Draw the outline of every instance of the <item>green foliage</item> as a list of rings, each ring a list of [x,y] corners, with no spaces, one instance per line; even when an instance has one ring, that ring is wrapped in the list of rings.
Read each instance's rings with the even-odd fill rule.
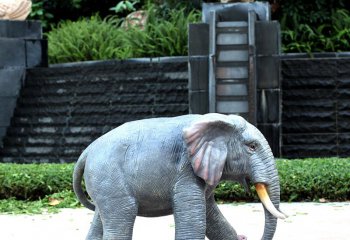
[[[76,22],[68,21],[63,22],[57,27],[47,34],[49,45],[49,59],[50,63],[72,62],[94,60],[119,59],[124,59],[134,57],[151,57],[172,56],[187,55],[187,40],[188,22],[198,22],[201,14],[197,11],[192,11],[187,14],[182,10],[171,10],[162,18],[158,18],[158,12],[154,5],[149,5],[148,12],[148,21],[144,30],[137,27],[132,27],[126,28],[121,26],[121,20],[113,17],[103,20],[97,16],[94,16],[89,19],[82,19]]]
[[[73,164],[0,164],[0,200],[0,212],[19,213],[39,213],[43,211],[55,211],[59,208],[70,207],[81,207],[72,190],[72,180]],[[341,201],[350,200],[350,158],[346,159],[332,158],[328,159],[281,160],[276,160],[280,178],[281,192],[281,201],[287,202],[298,201],[316,201],[320,199],[324,199],[330,201]],[[217,188],[215,194],[217,201],[221,202],[230,201],[258,201],[257,195],[253,186],[251,188],[251,193],[246,193],[242,186],[236,183],[228,182],[221,182]]]
[[[317,200],[323,198],[334,201],[342,201],[350,199],[350,159],[339,159],[335,158],[333,159],[318,159],[296,160],[284,160],[278,161],[278,168],[281,181],[281,198],[285,201],[308,201]]]
[[[31,19],[40,20],[43,28],[47,28],[49,24],[49,23],[53,18],[54,17],[52,13],[46,12],[44,8],[44,1],[33,1],[32,4],[32,9],[28,19]]]
[[[280,15],[278,18],[281,24],[283,49],[284,52],[325,52],[346,51],[350,51],[350,45],[349,41],[350,37],[349,28],[350,14],[346,7],[346,1],[323,0],[319,0],[312,2],[307,2],[300,0],[288,0],[286,1],[279,1],[281,6]]]
[[[17,164],[0,164],[0,199],[4,199],[15,198],[21,200],[34,200],[42,198],[50,194],[60,192],[63,190],[72,190],[72,178],[73,164],[27,164],[23,165]]]
[[[59,24],[57,28],[55,28],[47,34],[49,51],[49,57],[50,63],[72,62],[94,60],[102,60],[118,58],[123,59],[129,57],[131,53],[130,48],[123,46],[125,31],[119,27],[121,21],[115,18],[110,18],[103,20],[97,16],[94,16],[89,19],[82,19],[76,22],[66,21]]]
[[[86,0],[62,0],[58,1],[46,0],[32,0],[32,10],[29,16],[29,19],[34,20],[40,20],[42,24],[44,31],[50,29],[52,25],[63,19],[70,18],[74,17],[71,15],[81,16],[82,1],[83,3]],[[94,13],[95,12],[91,12],[90,15]]]
[[[115,7],[110,8],[110,10],[114,11],[115,13],[128,12],[136,11],[135,5],[141,1],[139,0],[126,1],[128,0],[124,1],[119,1]]]
[[[329,23],[322,24],[315,27],[305,24],[301,24],[297,26],[294,30],[286,30],[282,32],[282,40],[284,43],[283,50],[286,52],[309,52],[307,53],[315,52],[332,51],[330,52],[339,51],[345,51],[350,50],[350,14],[348,10],[343,9],[341,10],[337,10],[332,12],[331,18]]]
[[[145,2],[156,4],[154,5],[156,5],[160,7],[160,9],[167,11],[167,9],[185,9],[187,13],[188,12],[194,10],[192,9],[196,9],[200,10],[201,8],[202,1],[200,0],[149,0]]]
[[[14,198],[9,198],[11,199],[4,199],[0,200],[0,211],[1,213],[22,214],[38,214],[43,212],[43,208],[44,206],[41,200],[34,201],[30,201],[18,200]]]
[[[143,30],[137,27],[128,29],[125,35],[125,45],[130,49],[132,49],[132,57],[151,57],[174,56],[183,56],[187,55],[187,49],[188,23],[198,22],[200,18],[200,13],[197,11],[191,11],[186,15],[184,9],[176,10],[170,10],[164,18],[158,18],[157,10],[152,5],[148,10],[148,22]]]
[[[311,1],[307,2],[303,0],[280,0],[281,10],[281,15],[279,20],[283,29],[287,28],[290,29],[297,29],[300,24],[305,24],[315,26],[329,22],[331,19],[332,11],[335,9],[343,9],[345,5],[346,0],[319,0]]]
[[[14,198],[6,199],[0,199],[0,213],[21,214],[39,214],[45,211],[50,212],[57,212],[61,208],[74,208],[83,206],[78,202],[73,191],[64,190],[60,192],[44,197],[46,198],[33,201],[23,200],[18,200]]]

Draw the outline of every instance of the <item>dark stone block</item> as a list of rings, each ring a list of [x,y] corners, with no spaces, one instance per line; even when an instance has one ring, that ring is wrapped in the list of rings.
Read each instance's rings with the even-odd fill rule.
[[[28,68],[39,67],[47,67],[48,65],[48,57],[47,40],[27,40],[25,41],[26,51],[26,65]]]
[[[349,157],[350,155],[350,132],[346,132],[348,133],[342,133],[338,135],[338,140],[339,144],[338,149],[339,147],[339,156],[342,157]]]
[[[25,70],[23,67],[9,67],[5,68],[0,68],[0,97],[3,97],[18,96],[20,90],[23,82],[24,82]]]
[[[287,122],[285,123],[292,122],[304,121],[307,122],[318,122],[316,121],[331,122],[336,121],[337,116],[335,111],[326,111],[320,112],[309,110],[311,111],[284,111],[283,116],[283,122]]]
[[[0,67],[17,66],[21,66],[25,67],[26,66],[25,47],[25,41],[21,39],[12,39],[0,38]]]
[[[338,73],[338,77],[342,78],[343,77],[347,77],[347,79],[350,75],[350,59],[348,58],[337,58],[333,60],[336,61],[337,65]],[[348,55],[347,57],[349,57]]]
[[[296,98],[295,100],[285,100],[283,99],[282,103],[283,113],[282,111],[282,116],[284,116],[284,113],[289,112],[294,112],[298,113],[307,112],[329,112],[336,111],[337,102],[336,99],[322,99],[308,100],[300,99],[300,100]]]
[[[281,47],[280,24],[276,21],[269,22],[261,21],[257,21],[255,25],[256,52],[258,56],[261,55],[279,55]]]
[[[150,70],[158,67],[160,73],[172,72],[176,72],[178,73],[183,72],[187,72],[188,70],[188,59],[186,58],[187,59],[179,62],[173,62],[165,63],[167,62],[157,64],[157,65],[150,67],[152,66],[149,66],[148,71]],[[144,71],[137,71],[140,72],[146,72]],[[135,63],[134,66],[132,67],[135,67]]]
[[[189,113],[192,114],[204,114],[209,112],[209,105],[208,92],[204,91],[195,91],[191,92],[190,90],[189,95]]]
[[[350,88],[338,88],[338,98],[341,99],[350,99]]]
[[[42,29],[40,21],[27,21],[5,20],[0,20],[0,38],[12,38],[37,39],[41,39],[42,37]]]
[[[280,61],[278,56],[258,56],[257,59],[257,88],[260,89],[276,88],[280,88]]]
[[[349,144],[339,145],[338,148],[338,156],[341,157],[348,158],[350,155],[350,142]]]
[[[338,122],[346,121],[350,122],[350,114],[349,110],[344,109],[343,111],[338,111],[337,114],[337,118]]]
[[[3,140],[2,140],[6,135],[7,127],[1,127],[0,125],[0,156],[1,154],[1,149],[3,146]]]
[[[323,77],[313,78],[315,77],[296,77],[294,78],[284,78],[282,82],[283,82],[283,88],[286,92],[287,91],[291,89],[303,89],[307,88],[312,89],[328,89],[333,90],[336,86],[337,82],[335,78]]]
[[[290,78],[307,78],[316,77],[327,78],[331,78],[337,75],[337,62],[332,59],[292,59],[288,60],[281,60],[282,68],[282,75],[283,79]]]
[[[257,93],[257,122],[260,123],[279,123],[281,120],[281,111],[280,90],[276,89],[278,90],[258,90]]]
[[[283,92],[283,100],[293,100],[303,102],[301,101],[307,100],[305,101],[313,100],[317,100],[330,99],[334,99],[338,97],[337,91],[334,87],[334,89],[317,89],[313,88],[309,89],[310,88],[302,89],[298,89],[300,88],[296,89],[285,89]]]
[[[303,144],[307,145],[328,144],[337,144],[337,134],[333,133],[327,134],[319,134],[315,133],[305,134],[301,133],[299,134],[283,134],[283,139],[282,137],[283,145],[282,143],[283,146],[288,145],[303,145]]]
[[[270,146],[275,157],[280,157],[281,155],[281,124],[257,124],[257,128],[260,130],[267,140]]]
[[[190,74],[189,82],[189,89],[193,91],[204,90],[204,91],[208,91],[208,87],[209,85],[208,81],[209,77],[208,78],[209,70],[209,66],[208,59],[207,57],[203,58],[198,58],[190,57],[189,62],[189,76]]]
[[[346,132],[338,134],[338,141],[340,145],[349,145],[350,143],[350,132]]]
[[[341,77],[338,77],[337,79],[337,83],[339,88],[350,88],[350,73],[349,75]]]
[[[283,133],[336,133],[337,129],[336,121],[332,122],[321,122],[311,121],[313,122],[299,121],[287,122],[283,121]]]
[[[350,123],[349,119],[341,120],[341,119],[337,122],[338,130],[340,133],[343,132],[350,132]]]
[[[13,114],[13,112],[16,106],[16,102],[17,98],[15,97],[0,97],[0,110],[1,108],[0,115],[0,125],[1,127],[5,127],[9,126],[11,118]]]
[[[195,24],[189,24],[189,34],[188,38],[189,54],[190,56],[201,55],[208,55],[209,53],[209,24],[203,23],[197,23]]]
[[[303,144],[302,145],[282,146],[282,157],[285,158],[301,158],[322,157],[330,157],[337,156],[338,151],[337,150],[337,146],[332,144],[307,145]]]

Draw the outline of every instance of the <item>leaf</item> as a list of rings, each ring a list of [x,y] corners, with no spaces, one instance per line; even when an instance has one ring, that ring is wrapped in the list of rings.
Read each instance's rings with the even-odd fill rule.
[[[56,206],[62,202],[62,200],[51,198],[49,198],[49,205],[52,206]]]

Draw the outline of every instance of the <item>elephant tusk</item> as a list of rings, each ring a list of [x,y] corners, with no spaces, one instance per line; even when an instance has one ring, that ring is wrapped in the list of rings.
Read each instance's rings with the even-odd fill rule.
[[[265,207],[271,214],[277,218],[284,219],[288,216],[284,214],[277,210],[271,201],[266,188],[265,184],[260,183],[256,183],[255,186],[256,190],[260,200]]]

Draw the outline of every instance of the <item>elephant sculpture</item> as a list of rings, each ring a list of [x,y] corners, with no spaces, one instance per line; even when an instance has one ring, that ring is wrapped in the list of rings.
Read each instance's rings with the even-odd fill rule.
[[[132,239],[133,226],[136,216],[154,217],[174,214],[175,226],[175,239],[204,240],[206,235],[209,239],[245,239],[245,237],[239,236],[220,211],[214,200],[214,190],[220,180],[231,180],[240,182],[247,187],[250,182],[254,183],[259,197],[264,207],[265,223],[262,239],[267,240],[272,239],[276,230],[277,218],[286,218],[279,210],[280,192],[279,180],[274,158],[269,145],[260,131],[241,117],[234,115],[225,115],[213,113],[202,115],[187,115],[169,118],[157,118],[134,121],[126,123],[103,135],[88,146],[83,152],[76,163],[73,175],[73,188],[80,202],[88,208],[95,211],[94,218],[86,239]],[[82,189],[83,175],[85,180],[86,190],[93,201],[89,200]]]

